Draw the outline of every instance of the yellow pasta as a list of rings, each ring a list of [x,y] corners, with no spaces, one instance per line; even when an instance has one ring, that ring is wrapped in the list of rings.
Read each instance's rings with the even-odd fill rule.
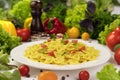
[[[33,44],[32,46],[27,47],[27,49],[25,51],[24,56],[34,61],[41,62],[47,64],[53,64],[62,65],[73,64],[77,64],[90,61],[95,60],[96,60],[99,55],[99,50],[95,49],[94,47],[88,46],[85,44],[81,42],[67,40],[61,39],[51,39],[51,41],[46,41],[42,43],[37,44]]]

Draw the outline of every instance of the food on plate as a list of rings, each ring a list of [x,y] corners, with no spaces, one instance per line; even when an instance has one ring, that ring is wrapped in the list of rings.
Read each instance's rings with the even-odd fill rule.
[[[84,32],[83,34],[82,32],[81,38],[84,40],[89,40],[90,38],[90,34],[88,32]]]
[[[110,33],[107,35],[106,40],[106,45],[111,49],[109,50],[115,51],[119,46],[120,48],[120,27],[116,27],[118,28],[114,28],[116,29],[114,30]]]
[[[30,36],[30,30],[27,28],[23,28],[21,29],[17,29],[17,36],[19,36],[22,40],[24,42],[29,40]]]
[[[97,80],[120,80],[120,70],[117,70],[117,68],[115,68],[114,64],[106,64],[98,73],[97,71],[96,78],[97,76]]]
[[[44,71],[40,73],[39,72],[38,79],[39,80],[58,80],[58,77],[56,73],[52,71]]]
[[[47,40],[42,43],[32,45],[27,47],[25,51],[24,56],[31,60],[44,63],[49,64],[65,65],[70,64],[77,64],[90,61],[95,60],[96,60],[99,55],[99,53],[100,51],[96,49],[92,46],[91,47],[86,45],[86,44],[83,43],[76,40],[71,40],[70,42],[70,40],[66,42],[66,39],[58,38],[60,39],[52,39],[48,41]]]
[[[22,76],[27,76],[28,75],[30,70],[29,66],[28,66],[24,64],[22,66],[21,64],[18,68],[19,71]]]
[[[55,18],[47,18],[44,22],[43,27],[46,33],[51,34],[63,33],[64,34],[66,32],[67,28],[66,27],[58,18],[54,17]]]
[[[80,37],[80,30],[76,27],[71,27],[73,28],[69,28],[66,33],[69,38],[76,38]]]
[[[81,72],[80,70],[79,76],[79,80],[89,80],[90,75],[88,71],[86,70],[82,70]]]
[[[120,47],[115,51],[114,56],[114,58],[118,65],[119,64],[120,66]]]

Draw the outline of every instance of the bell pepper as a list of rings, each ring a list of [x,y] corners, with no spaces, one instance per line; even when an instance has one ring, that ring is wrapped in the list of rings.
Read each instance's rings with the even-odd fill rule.
[[[46,33],[51,34],[55,34],[60,33],[64,34],[66,32],[67,28],[66,27],[58,18],[54,17],[55,18],[48,18],[44,21],[43,26],[44,29]]]
[[[12,36],[17,36],[15,25],[10,21],[0,20],[0,25],[2,25],[3,29],[7,32]]]
[[[116,49],[120,47],[120,27],[117,27],[117,28],[107,35],[106,40],[106,44],[110,50],[115,51],[116,51]]]

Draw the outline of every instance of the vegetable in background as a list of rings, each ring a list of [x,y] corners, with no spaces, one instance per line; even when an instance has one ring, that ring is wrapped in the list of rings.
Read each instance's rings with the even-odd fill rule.
[[[0,75],[0,80],[21,80],[21,76],[18,70],[14,70],[13,72],[5,71],[6,72],[1,72]]]
[[[4,8],[5,6],[5,2],[2,0],[0,0],[0,8]]]
[[[107,35],[111,32],[117,27],[120,25],[120,17],[118,17],[118,18],[114,20],[114,21],[109,24],[105,25],[104,30],[100,32],[98,37],[98,41],[100,44],[104,44],[105,46],[106,42],[106,39]]]
[[[43,27],[46,33],[51,34],[63,33],[64,34],[66,32],[67,28],[66,27],[58,18],[54,17],[55,18],[47,18],[44,22]]]
[[[13,6],[14,5],[20,1],[22,0],[13,0],[15,1],[11,0],[6,0],[6,1],[8,4],[10,10]]]
[[[88,32],[89,30],[90,35],[92,39],[97,39],[100,32],[104,30],[104,26],[107,24],[109,24],[117,17],[113,15],[111,15],[111,9],[112,3],[111,5],[112,1],[110,0],[106,1],[100,0],[95,0],[95,2],[88,1],[90,2],[87,3],[86,18],[84,20],[80,21],[80,23],[81,27],[85,28]]]
[[[81,35],[81,39],[85,40],[89,40],[90,38],[90,34],[87,32],[83,32]]]
[[[29,40],[30,38],[30,30],[27,28],[23,28],[21,29],[17,29],[17,36],[19,36],[23,42],[25,42]]]
[[[120,80],[120,69],[117,73],[117,70],[114,66],[113,64],[109,64],[105,65],[99,72],[98,71],[96,75],[98,80]]]
[[[9,33],[9,35],[13,36],[17,36],[16,29],[14,25],[11,21],[0,20],[0,25],[1,23],[2,27],[5,31]]]
[[[68,6],[70,5],[70,7],[75,7],[77,5],[82,4],[87,2],[84,0],[70,0],[70,4]]]
[[[114,58],[117,64],[120,65],[120,47],[118,48],[117,48],[114,54]]]
[[[11,9],[13,6],[15,4],[21,0],[13,0],[15,1],[11,0],[0,0],[0,7],[4,9]]]
[[[20,1],[14,5],[12,9],[10,11],[10,15],[12,16],[13,20],[12,20],[16,27],[23,27],[23,26],[25,19],[31,16],[31,12],[30,5],[31,0],[23,0],[21,1]],[[20,24],[16,24],[18,22],[20,22]],[[17,18],[17,22],[16,21]],[[15,20],[14,21],[14,19],[15,19]]]
[[[10,10],[6,9],[0,7],[0,19],[3,20],[7,20],[9,15],[9,11]]]
[[[4,53],[10,54],[10,51],[15,47],[21,44],[21,39],[19,37],[15,36],[11,36],[3,29],[1,25],[0,26],[0,52],[2,49]]]
[[[12,21],[15,25],[17,27],[21,27],[22,28],[26,19],[29,17],[31,17],[31,13],[30,4],[31,0],[22,0],[20,1],[13,5],[13,6],[9,12],[7,13],[9,14],[7,19]],[[42,1],[43,3],[43,12],[41,17],[42,21],[42,22],[47,18],[52,17],[56,17],[60,19],[61,21],[65,21],[64,20],[66,13],[67,6],[66,5],[66,1],[64,0],[58,0],[54,1],[48,0],[44,0]]]
[[[67,29],[66,34],[68,37],[69,38],[79,38],[80,36],[80,32],[79,28],[75,27],[70,27],[72,28]]]
[[[32,17],[30,17],[26,19],[24,23],[24,28],[26,28],[30,29],[31,21],[32,23]]]
[[[67,27],[70,28],[74,26],[80,29],[80,31],[83,31],[84,29],[80,27],[79,22],[84,19],[85,19],[85,13],[87,5],[88,4],[83,3],[85,4],[81,4],[77,5],[73,8],[69,8],[66,13],[65,22],[64,22]]]
[[[114,28],[116,29],[114,30],[107,35],[106,40],[106,44],[110,50],[115,51],[116,51],[117,48],[120,47],[120,27],[116,27],[118,28]]]
[[[108,12],[110,12],[114,9],[113,8],[114,5],[112,0],[106,0],[108,1],[102,0],[95,0],[96,5],[97,9],[100,9],[96,11],[104,11],[104,10]]]
[[[46,18],[49,18],[49,17],[55,17],[61,20],[63,23],[66,16],[66,10],[67,10],[67,7],[65,3],[59,1],[53,1],[52,3],[51,2],[47,2],[47,4],[45,6],[43,6],[43,10],[45,11],[43,13],[41,18],[42,18],[42,20],[45,20]],[[43,4],[45,4],[43,0]],[[44,13],[47,15],[44,15]],[[55,3],[57,3],[55,4]],[[57,4],[57,5],[56,4]],[[45,17],[46,16],[46,17]],[[44,17],[44,18],[43,18]]]
[[[12,66],[10,66],[7,64],[11,61],[9,61],[9,57],[8,54],[3,52],[3,50],[1,50],[0,53],[0,70],[8,70],[12,69]]]

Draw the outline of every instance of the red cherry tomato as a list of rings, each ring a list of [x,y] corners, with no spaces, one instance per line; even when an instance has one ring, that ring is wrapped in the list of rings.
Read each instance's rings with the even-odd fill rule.
[[[19,71],[22,76],[27,76],[30,70],[28,66],[23,64],[24,65],[20,65],[18,68]]]
[[[54,57],[55,56],[54,51],[50,51],[49,53],[48,51],[48,55]]]
[[[71,41],[73,42],[72,43],[76,44],[76,43],[79,41],[75,39]]]
[[[47,39],[48,42],[52,41],[50,40],[52,39]]]
[[[47,48],[47,45],[43,44],[41,44],[41,46],[43,49]]]
[[[115,51],[114,58],[118,65],[119,64],[120,66],[120,47]]]
[[[81,51],[82,51],[86,49],[86,48],[87,47],[83,46],[78,50]]]
[[[69,40],[67,39],[65,39],[64,42],[65,45],[69,43]]]
[[[30,37],[30,30],[26,28],[22,28],[24,29],[18,29],[16,30],[17,34],[17,36],[21,37],[21,38],[23,42],[27,41]]]
[[[79,76],[79,80],[89,80],[90,74],[89,76],[89,72],[85,70],[81,70],[83,71],[80,71]]]

